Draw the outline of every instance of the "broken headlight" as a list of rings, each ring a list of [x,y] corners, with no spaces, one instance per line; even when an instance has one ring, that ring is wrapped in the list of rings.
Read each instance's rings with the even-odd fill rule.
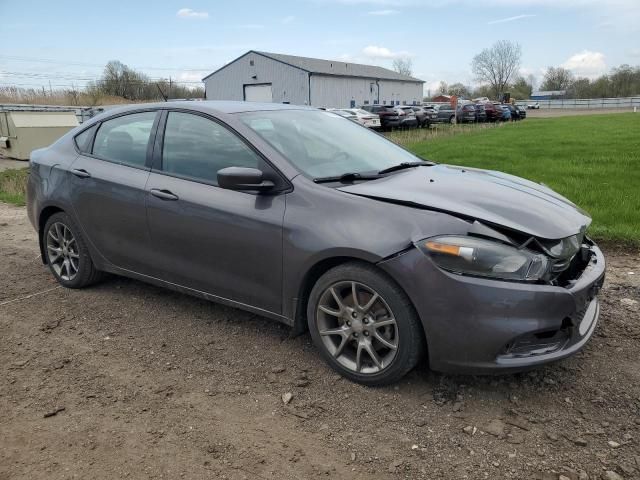
[[[536,281],[541,279],[547,274],[549,263],[545,255],[524,249],[519,249],[503,243],[479,238],[460,236],[440,236],[416,242],[416,246],[427,255],[441,268],[450,272],[505,280],[526,281]]]

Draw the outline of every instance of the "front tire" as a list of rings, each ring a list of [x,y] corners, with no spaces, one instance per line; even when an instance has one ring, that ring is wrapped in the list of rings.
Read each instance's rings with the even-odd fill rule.
[[[398,381],[416,365],[425,350],[424,335],[417,315],[410,301],[404,292],[393,280],[373,266],[358,262],[351,262],[336,267],[325,273],[316,283],[311,292],[307,308],[307,316],[310,333],[314,343],[327,363],[340,374],[355,382],[371,386],[384,385]]]
[[[51,216],[46,222],[43,233],[43,244],[47,263],[53,275],[60,284],[67,288],[82,288],[97,282],[102,276],[101,272],[96,269],[90,256],[87,244],[79,228],[69,215],[62,211]]]

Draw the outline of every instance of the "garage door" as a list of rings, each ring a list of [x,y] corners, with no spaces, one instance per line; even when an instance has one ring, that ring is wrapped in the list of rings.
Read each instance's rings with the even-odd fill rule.
[[[272,84],[263,84],[259,85],[244,85],[244,93],[245,101],[254,102],[273,102],[272,91]]]

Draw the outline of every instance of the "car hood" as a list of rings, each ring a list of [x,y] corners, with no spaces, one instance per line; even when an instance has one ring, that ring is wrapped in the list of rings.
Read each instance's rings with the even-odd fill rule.
[[[545,239],[561,239],[583,231],[591,222],[589,215],[567,199],[547,187],[516,176],[494,171],[439,164],[428,167],[416,167],[376,180],[340,187],[341,191],[378,200],[399,203],[419,208],[431,209],[490,223]]]

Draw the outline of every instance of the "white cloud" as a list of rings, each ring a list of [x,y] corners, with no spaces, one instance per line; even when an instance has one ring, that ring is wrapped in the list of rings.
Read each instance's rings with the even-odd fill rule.
[[[280,21],[284,24],[288,24],[292,23],[295,19],[295,16],[291,15],[285,17]]]
[[[594,78],[606,73],[607,67],[604,54],[600,52],[594,52],[587,50],[573,55],[565,62],[561,66],[572,71],[576,76],[581,77]]]
[[[385,47],[375,46],[371,45],[366,47],[362,50],[362,53],[365,57],[373,59],[390,59],[405,58],[413,56],[413,55],[406,51],[399,51],[395,52]]]
[[[201,12],[195,11],[189,8],[183,8],[178,11],[176,15],[180,18],[201,19],[205,19],[209,17],[208,12]]]
[[[376,10],[367,12],[368,15],[375,16],[385,16],[394,15],[400,13],[398,10],[390,9],[385,9],[381,10]]]
[[[177,80],[180,84],[180,82],[185,82],[189,83],[194,82],[200,82],[203,76],[202,72],[198,71],[199,72],[191,71],[184,71],[179,74]]]
[[[536,17],[538,15],[532,14],[524,14],[520,15],[509,17],[504,18],[491,21],[488,22],[489,25],[495,24],[506,23],[523,19],[528,18]]]

